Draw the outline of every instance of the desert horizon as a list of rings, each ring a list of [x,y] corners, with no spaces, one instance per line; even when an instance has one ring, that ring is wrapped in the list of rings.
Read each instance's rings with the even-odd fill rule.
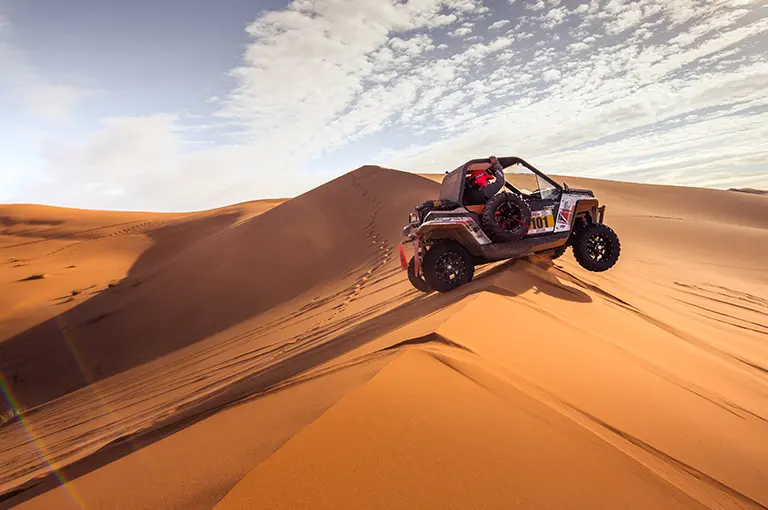
[[[437,197],[441,175],[418,175],[368,165],[291,199],[247,202],[201,212],[163,214],[2,205],[0,360],[7,421],[0,429],[0,508],[90,508],[505,507],[513,500],[528,508],[763,508],[768,503],[765,434],[768,421],[768,351],[765,347],[768,275],[762,263],[768,246],[768,198],[746,193],[566,177],[570,186],[593,189],[623,245],[618,265],[604,274],[584,271],[569,252],[554,261],[539,255],[478,267],[474,280],[454,292],[422,294],[411,287],[395,254],[409,213],[418,203]]]
[[[184,1],[0,0],[0,510],[460,509],[549,510],[768,510],[768,4],[758,0],[274,0]]]
[[[26,202],[16,203],[12,202],[1,204],[5,207],[40,207],[56,209],[101,212],[130,213],[161,214],[171,215],[176,214],[187,214],[209,212],[220,209],[236,207],[254,203],[266,204],[271,203],[276,205],[299,195],[285,196],[262,198],[255,198],[234,203],[223,204],[208,208],[170,211],[159,211],[132,209],[87,208],[50,204]],[[702,189],[744,193],[758,195],[768,195],[768,190],[753,188],[722,188],[703,186],[692,184],[685,185],[681,184],[664,184],[652,182],[629,181],[618,179],[608,179],[592,177],[585,175],[565,175],[557,173],[549,173],[546,169],[542,168],[549,175],[561,183],[571,180],[594,179],[611,182],[623,183],[633,185],[649,185],[665,187],[672,187]],[[369,164],[362,167],[376,167],[418,175],[440,183],[448,169],[442,172],[429,172],[405,171],[373,164]]]

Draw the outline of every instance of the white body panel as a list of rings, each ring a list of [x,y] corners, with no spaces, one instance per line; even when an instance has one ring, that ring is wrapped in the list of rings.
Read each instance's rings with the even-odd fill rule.
[[[478,244],[482,245],[491,244],[490,238],[485,234],[477,223],[469,216],[450,216],[444,217],[438,216],[432,219],[428,215],[427,220],[420,226],[416,232],[417,235],[426,231],[445,226],[461,226],[475,239]]]
[[[573,212],[578,201],[584,199],[593,199],[594,197],[590,195],[573,193],[564,193],[561,198],[560,206],[558,210],[556,223],[554,229],[555,233],[567,231],[571,230]]]

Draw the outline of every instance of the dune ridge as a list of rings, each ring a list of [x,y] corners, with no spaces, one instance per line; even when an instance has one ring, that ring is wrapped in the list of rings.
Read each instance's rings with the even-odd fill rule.
[[[364,386],[357,388],[239,482],[217,508],[275,507],[282,508],[386,507],[412,505],[424,508],[480,506],[503,509],[512,500],[532,508],[651,508],[765,508],[766,449],[759,440],[767,425],[765,396],[752,401],[766,386],[749,367],[708,343],[713,337],[703,336],[701,345],[676,344],[673,327],[641,314],[631,304],[607,292],[598,293],[566,271],[518,261],[513,267],[481,277],[482,289],[456,303],[432,333],[390,344],[373,353],[396,351],[398,356]],[[520,415],[490,439],[484,436],[503,421],[497,416],[457,432],[467,418],[504,408],[535,414],[537,423],[522,427]],[[587,302],[608,327],[579,328],[572,314]],[[558,432],[569,440],[559,448],[551,444],[555,439],[536,439],[541,427],[554,424],[567,430]],[[523,317],[512,331],[501,321],[476,322],[484,310],[496,310],[506,317]],[[531,286],[550,289],[544,296],[525,298],[518,290],[525,279]],[[547,477],[527,474],[521,467],[542,462],[541,457],[554,456],[545,462]],[[456,389],[446,378],[466,378],[476,389]],[[476,409],[479,392],[503,401]],[[607,333],[610,328],[635,330],[631,340]],[[521,457],[524,446],[505,436],[521,436],[527,448],[532,440],[538,444]],[[686,373],[675,374],[671,367],[685,356]],[[653,418],[666,423],[644,422],[641,412],[651,410]],[[700,427],[703,420],[716,418],[718,427]],[[709,447],[720,451],[717,460],[709,459]],[[725,379],[739,380],[739,386],[727,385]],[[566,445],[579,451],[562,454]],[[742,442],[754,448],[747,456]],[[659,328],[666,333],[641,334]],[[594,465],[584,459],[596,454]],[[764,414],[750,411],[757,404]]]
[[[116,310],[79,339],[79,348],[117,328],[114,342],[124,360],[130,341],[145,349],[127,365],[89,385],[50,400],[43,391],[25,429],[18,423],[0,429],[0,507],[39,508],[95,508],[390,507],[396,506],[509,508],[511,503],[534,508],[765,508],[768,503],[768,447],[762,439],[768,430],[768,323],[767,274],[761,263],[768,242],[765,198],[713,190],[693,190],[567,178],[569,185],[592,188],[607,207],[606,221],[622,236],[622,258],[614,270],[599,274],[582,271],[569,253],[553,262],[539,257],[487,266],[469,286],[449,295],[421,295],[409,286],[393,251],[412,206],[436,195],[438,185],[420,176],[366,166],[250,219],[221,210],[206,224],[189,221],[181,251],[159,242],[145,250],[144,283],[97,303],[95,297],[72,310],[79,318],[103,309]],[[40,443],[71,482],[62,488],[40,457]],[[260,281],[262,262],[277,260],[290,269]],[[129,324],[139,318],[163,317],[165,324]],[[39,330],[30,339],[53,341]],[[31,429],[40,441],[33,445],[27,434]],[[151,342],[167,342],[154,351]]]
[[[752,188],[729,188],[729,191],[739,192],[746,193],[761,195],[768,195],[768,190],[763,190]]]

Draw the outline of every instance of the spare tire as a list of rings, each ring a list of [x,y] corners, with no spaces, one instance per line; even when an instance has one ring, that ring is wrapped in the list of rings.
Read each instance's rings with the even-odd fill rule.
[[[485,204],[482,216],[482,228],[493,241],[509,242],[521,239],[527,234],[531,218],[531,210],[527,203],[516,194],[504,192],[492,196]]]

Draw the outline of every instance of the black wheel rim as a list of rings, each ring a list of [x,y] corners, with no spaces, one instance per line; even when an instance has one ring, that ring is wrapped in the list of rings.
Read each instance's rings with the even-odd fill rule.
[[[586,252],[590,259],[596,262],[602,262],[610,258],[612,249],[609,238],[603,234],[595,233],[588,238],[586,242]]]
[[[453,283],[462,279],[466,268],[464,260],[459,253],[451,251],[441,255],[436,262],[435,267],[435,275],[440,281],[448,283]]]
[[[505,202],[499,206],[495,213],[497,223],[502,231],[507,232],[514,232],[520,229],[523,225],[521,218],[522,215],[520,209],[515,203]]]

